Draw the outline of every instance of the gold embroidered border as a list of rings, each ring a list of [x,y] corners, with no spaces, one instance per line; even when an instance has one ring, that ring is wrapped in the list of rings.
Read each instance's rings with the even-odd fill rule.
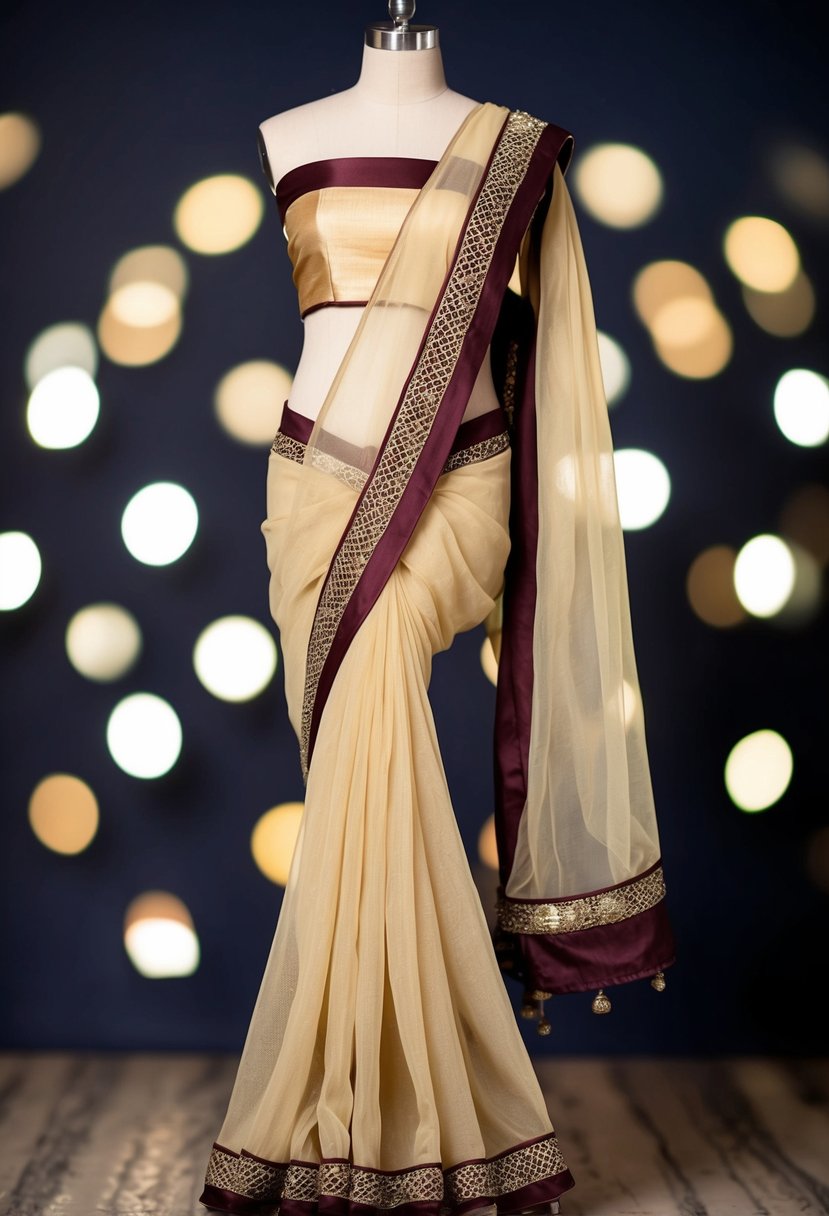
[[[458,256],[396,416],[376,470],[335,555],[318,604],[309,639],[300,734],[302,777],[307,780],[311,721],[320,676],[349,599],[402,496],[459,357],[464,337],[474,314],[504,221],[546,123],[522,111],[510,111],[460,243]]]
[[[562,1172],[566,1166],[554,1132],[532,1143],[511,1150],[492,1159],[466,1163],[445,1169],[438,1165],[415,1166],[410,1169],[390,1172],[357,1166],[341,1161],[324,1161],[318,1165],[295,1162],[287,1164],[266,1162],[242,1153],[237,1155],[214,1143],[208,1161],[205,1183],[247,1198],[268,1202],[289,1199],[314,1203],[322,1195],[339,1197],[383,1209],[392,1209],[406,1203],[428,1201],[446,1203],[448,1207],[475,1198],[496,1197]]]
[[[505,430],[499,434],[487,438],[450,454],[443,468],[443,474],[457,469],[489,458],[501,452],[510,446],[509,433]]]
[[[663,868],[659,866],[642,877],[600,893],[562,901],[524,902],[500,896],[497,902],[497,922],[499,927],[509,932],[549,934],[562,933],[615,923],[647,910],[657,904],[665,895]]]
[[[442,470],[443,474],[473,463],[487,459],[510,447],[509,431],[505,430],[499,434],[489,437],[451,453]],[[361,488],[368,476],[364,471],[325,453],[314,452],[314,467],[321,467],[357,490]],[[306,446],[303,442],[277,432],[270,450],[302,464]]]
[[[281,431],[277,431],[271,446],[271,451],[290,459],[302,463],[306,445],[302,442],[285,434]]]

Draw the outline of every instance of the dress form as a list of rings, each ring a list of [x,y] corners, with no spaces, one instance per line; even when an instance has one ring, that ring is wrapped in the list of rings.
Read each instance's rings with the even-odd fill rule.
[[[364,156],[401,156],[438,161],[467,114],[480,103],[447,87],[440,48],[436,45],[417,50],[388,50],[369,45],[367,31],[359,80],[351,88],[274,115],[258,126],[258,140],[262,166],[272,190],[283,175],[300,165],[321,159]],[[291,409],[315,420],[361,317],[362,307],[320,308],[304,318],[304,340],[289,399]],[[466,410],[464,421],[498,407],[488,353],[484,360]]]

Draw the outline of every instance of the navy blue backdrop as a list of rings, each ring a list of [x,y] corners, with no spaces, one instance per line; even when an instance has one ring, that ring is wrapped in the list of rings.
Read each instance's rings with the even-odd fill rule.
[[[34,335],[58,320],[97,321],[111,264],[127,247],[174,241],[172,207],[189,184],[214,172],[241,172],[265,189],[256,146],[256,126],[268,115],[352,85],[359,72],[364,24],[387,16],[381,0],[346,0],[320,7],[149,1],[141,6],[6,4],[0,109],[30,112],[45,134],[41,155],[26,179],[0,194],[3,526],[31,532],[45,556],[44,581],[31,605],[0,622],[4,655],[0,974],[6,989],[0,1010],[0,1046],[240,1049],[276,922],[282,890],[260,875],[249,854],[250,829],[266,807],[303,796],[297,749],[285,712],[281,677],[253,704],[229,706],[208,695],[191,670],[193,640],[209,620],[238,611],[270,625],[261,523],[267,452],[231,442],[213,419],[212,390],[228,367],[257,357],[295,366],[303,335],[276,207],[248,246],[221,258],[187,257],[191,278],[183,335],[170,354],[153,366],[127,370],[102,359],[97,378],[105,408],[91,440],[73,451],[45,453],[26,434],[23,356]],[[449,85],[472,96],[529,111],[575,132],[576,156],[597,141],[618,140],[644,147],[665,175],[667,201],[651,224],[622,234],[579,214],[600,326],[621,340],[633,361],[633,386],[611,420],[616,445],[650,448],[670,469],[674,496],[657,525],[625,536],[633,622],[670,901],[681,954],[659,997],[645,983],[618,989],[610,1017],[592,1016],[589,994],[552,1001],[553,1035],[544,1041],[528,1030],[532,1050],[558,1052],[821,1051],[825,1015],[812,996],[829,932],[827,896],[810,883],[804,863],[810,835],[826,823],[826,618],[792,632],[755,621],[719,632],[693,615],[684,592],[688,566],[701,549],[774,529],[783,502],[803,482],[825,479],[825,449],[798,449],[781,439],[768,406],[774,383],[789,366],[825,368],[825,230],[787,212],[765,169],[771,143],[804,142],[819,149],[826,127],[824,58],[809,8],[765,2],[516,5],[435,0],[420,6],[417,19],[438,24]],[[688,259],[705,273],[735,333],[735,356],[713,380],[679,380],[658,363],[630,302],[630,284],[640,266],[661,256]],[[478,829],[493,808],[489,750],[494,691],[480,676],[480,631],[472,631],[434,664],[433,703],[458,820],[473,863]],[[720,248],[725,226],[739,214],[768,214],[791,226],[817,288],[818,318],[801,338],[766,338],[746,314]],[[192,912],[204,956],[190,978],[151,981],[135,972],[123,948],[123,915],[130,898],[152,886],[178,893]],[[168,777],[145,783],[121,773],[107,754],[103,730],[114,701],[134,689],[151,689],[173,702],[184,721],[184,755]],[[201,508],[200,534],[185,559],[166,569],[141,566],[128,555],[119,537],[119,509],[139,484],[168,478],[188,485]],[[100,599],[122,602],[140,619],[146,643],[138,666],[115,686],[91,684],[73,672],[64,652],[65,623],[77,608]],[[38,844],[26,821],[27,800],[42,775],[77,772],[99,795],[103,821],[91,848],[75,858],[59,857]],[[766,725],[781,731],[795,752],[794,780],[781,801],[763,815],[740,814],[723,787],[723,761],[739,737]]]

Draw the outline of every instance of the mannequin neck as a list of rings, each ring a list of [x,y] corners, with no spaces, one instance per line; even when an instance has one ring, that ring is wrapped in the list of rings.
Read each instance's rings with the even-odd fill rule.
[[[383,50],[364,45],[361,72],[354,89],[368,101],[397,106],[426,101],[447,90],[440,47],[409,51]]]

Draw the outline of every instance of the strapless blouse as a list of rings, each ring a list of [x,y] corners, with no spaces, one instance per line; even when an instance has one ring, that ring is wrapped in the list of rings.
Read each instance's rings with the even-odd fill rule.
[[[365,306],[371,296],[382,269],[417,194],[433,172],[437,161],[402,157],[343,157],[310,162],[287,172],[276,185],[275,194],[288,245],[301,317],[325,306]]]

